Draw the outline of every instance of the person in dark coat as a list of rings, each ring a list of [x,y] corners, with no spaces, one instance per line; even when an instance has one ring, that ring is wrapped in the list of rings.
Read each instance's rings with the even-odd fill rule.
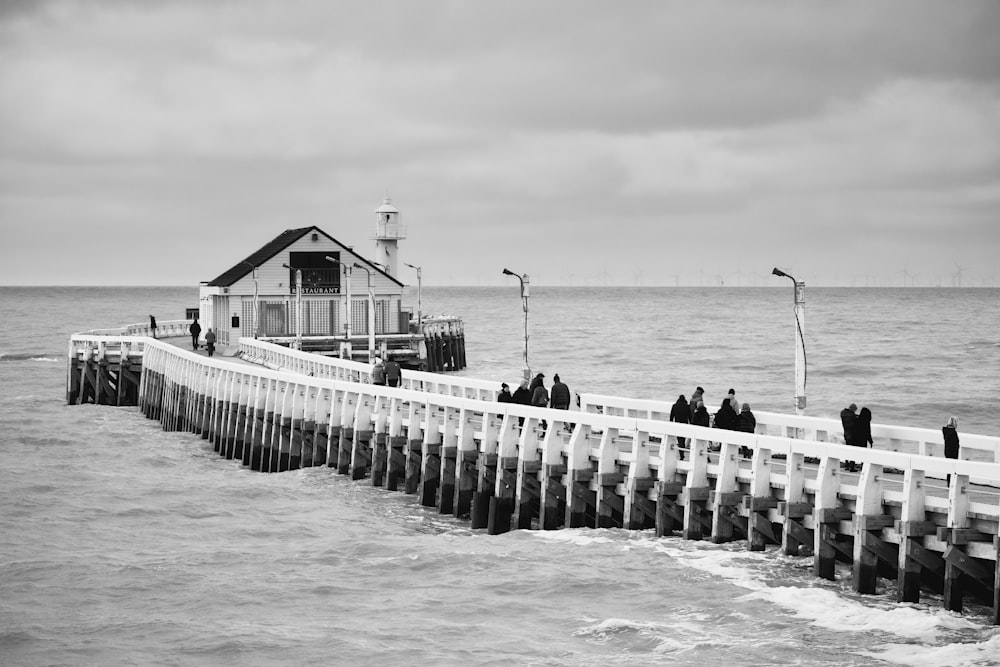
[[[669,421],[674,422],[687,424],[691,423],[692,411],[684,395],[680,394],[677,400],[673,405],[670,412]],[[686,444],[686,438],[677,436],[677,441],[678,447],[683,448]],[[684,457],[682,449],[679,452],[681,461]]]
[[[944,449],[945,457],[951,459],[959,459],[960,444],[959,437],[957,430],[957,418],[953,415],[942,429],[944,444]]]
[[[531,398],[532,394],[527,381],[522,381],[517,389],[513,392],[513,402],[518,404],[527,405],[531,405]]]
[[[150,323],[150,327],[153,339],[157,338],[156,332],[157,328],[156,318],[153,315],[149,315]]]
[[[698,401],[691,423],[693,425],[707,427],[710,425],[710,418],[703,401]]]
[[[754,433],[756,426],[756,420],[749,403],[743,403],[739,416],[739,430],[743,432]]]
[[[846,445],[852,446],[856,446],[856,433],[857,415],[856,413],[857,407],[855,403],[851,403],[848,407],[842,410],[840,414],[843,429],[844,441]],[[842,463],[845,470],[855,472],[858,468],[858,464],[853,461],[847,460]]]
[[[855,435],[855,427],[857,420],[857,415],[856,413],[857,407],[855,403],[851,403],[849,406],[841,411],[840,416],[842,422],[844,441],[848,445],[855,446],[856,442]]]
[[[540,372],[530,381],[528,388],[532,396],[534,395],[534,391],[540,385],[544,383],[544,374]]]
[[[532,406],[545,408],[549,406],[549,391],[544,387],[543,375],[539,374],[536,378],[538,381],[532,394],[531,404]],[[540,423],[541,428],[544,432],[547,427],[547,421],[543,419]]]
[[[192,345],[194,350],[198,350],[199,346],[199,337],[201,332],[201,328],[197,318],[194,318],[193,322],[190,326],[189,329],[192,339]]]
[[[562,410],[568,410],[572,399],[570,390],[566,384],[561,381],[559,374],[553,375],[553,384],[550,393],[550,407]]]
[[[735,395],[735,391],[732,387],[728,391],[726,398],[729,400],[730,405],[738,415],[741,410],[741,405],[737,400]]]
[[[217,339],[216,335],[210,327],[207,331],[205,338],[206,338],[206,343],[207,355],[211,358],[214,354],[215,348],[215,344]]]
[[[715,416],[715,428],[731,430],[739,430],[739,416],[731,405],[729,399],[727,398],[722,401],[721,406]]]
[[[497,397],[497,401],[501,403],[514,403],[514,397],[509,390],[509,386],[506,382],[501,384],[501,389]]]
[[[944,450],[946,458],[955,459],[959,459],[960,445],[959,436],[957,430],[957,417],[951,416],[948,422],[942,429],[944,444]],[[948,474],[946,479],[949,486],[951,475]]]
[[[741,410],[738,416],[738,427],[740,431],[748,433],[754,433],[756,426],[756,420],[749,403],[743,403]],[[741,455],[745,458],[752,458],[752,451],[747,447],[741,445]]]
[[[693,392],[689,401],[689,405],[691,413],[692,421],[694,424],[693,419],[697,406],[698,402],[703,400],[704,390],[702,387],[698,386],[694,392]]]
[[[548,407],[549,403],[549,392],[545,387],[543,381],[539,379],[539,381],[532,392],[531,405],[537,407]]]
[[[513,402],[522,405],[530,405],[531,403],[532,394],[530,390],[528,381],[523,380],[513,394]],[[523,426],[524,417],[519,417],[519,426]]]
[[[866,407],[862,407],[855,421],[853,428],[852,441],[850,444],[857,447],[868,448],[873,445],[873,441],[871,433],[871,423],[872,415],[870,410]],[[863,468],[863,464],[851,462],[850,470],[855,471],[859,471]]]
[[[873,441],[871,431],[872,412],[866,407],[862,407],[856,421],[854,431],[856,440],[855,446],[870,448],[873,446]]]
[[[393,359],[389,359],[384,363],[385,369],[386,384],[391,387],[398,387],[401,381],[401,368],[399,363]]]

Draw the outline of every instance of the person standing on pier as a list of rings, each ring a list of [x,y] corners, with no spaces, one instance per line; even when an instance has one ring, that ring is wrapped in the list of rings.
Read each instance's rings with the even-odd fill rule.
[[[401,368],[399,363],[393,359],[389,358],[385,363],[385,371],[386,383],[388,386],[395,387],[399,386],[401,379]]]
[[[189,329],[192,339],[192,344],[193,350],[198,350],[199,344],[199,337],[201,332],[201,328],[197,318],[194,318],[193,322],[190,326]]]
[[[677,400],[673,405],[670,412],[669,421],[686,424],[690,424],[692,415],[691,409],[684,395],[680,394]],[[686,438],[678,436],[676,439],[678,447],[679,455],[680,460],[684,460],[684,453],[683,449],[686,444]]]
[[[873,440],[871,430],[872,412],[866,407],[862,407],[858,416],[855,427],[856,446],[867,448],[873,447]]]
[[[157,327],[156,318],[151,314],[149,315],[150,323],[150,327],[152,336],[155,340],[157,337],[156,333]]]
[[[946,424],[942,429],[944,444],[944,449],[945,457],[951,459],[959,459],[960,444],[959,437],[957,430],[957,417],[951,416]]]
[[[691,413],[692,421],[691,423],[694,423],[693,418],[699,402],[703,400],[704,390],[702,387],[698,386],[692,395],[689,401],[689,405]]]
[[[540,373],[535,379],[538,380],[532,392],[531,405],[537,407],[548,407],[549,403],[549,393],[544,384],[543,377]]]
[[[540,372],[535,379],[538,381],[532,394],[531,406],[546,408],[549,404],[549,393],[544,384],[543,376]],[[547,421],[543,419],[539,422],[543,432],[547,429]]]
[[[743,403],[739,416],[739,421],[738,423],[740,432],[754,433],[756,426],[756,419],[752,411],[749,403]],[[741,454],[744,458],[752,458],[752,451],[746,446],[740,448]]]
[[[207,356],[211,358],[214,354],[215,349],[215,345],[217,338],[215,332],[209,327],[205,336],[206,340],[206,344]]]
[[[550,393],[550,407],[555,409],[568,410],[572,399],[570,390],[566,384],[561,381],[559,374],[553,375],[553,384]]]
[[[383,386],[386,384],[386,380],[385,367],[381,358],[376,357],[373,366],[371,374],[372,380],[372,384]]]
[[[848,445],[855,446],[855,427],[857,420],[857,415],[856,413],[857,407],[855,403],[851,403],[849,406],[841,411],[840,416],[842,422],[844,442]]]
[[[522,405],[531,405],[532,394],[529,388],[529,384],[527,380],[523,380],[513,394],[513,402]],[[518,417],[519,426],[523,426],[524,417]]]
[[[951,459],[959,459],[960,443],[957,428],[957,417],[951,416],[946,424],[942,429],[944,441],[944,449],[945,457]],[[947,474],[946,482],[950,485],[951,474]]]
[[[506,383],[501,383],[501,389],[497,397],[497,401],[501,403],[514,403],[514,398],[509,389],[509,385]]]
[[[715,427],[720,429],[735,430],[739,430],[739,416],[730,402],[729,397],[723,399],[722,403],[715,417]]]
[[[852,403],[840,413],[843,429],[845,444],[851,446],[862,446],[858,438],[858,416],[856,413],[857,407],[855,403]],[[860,466],[854,461],[848,460],[844,462],[844,469],[853,472],[859,470]]]
[[[698,401],[695,410],[691,423],[693,425],[705,427],[710,427],[710,422],[709,413],[708,413],[703,401]]]

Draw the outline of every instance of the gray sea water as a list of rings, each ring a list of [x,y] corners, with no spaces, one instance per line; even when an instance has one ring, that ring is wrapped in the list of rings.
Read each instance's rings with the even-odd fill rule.
[[[600,664],[753,665],[1000,665],[1000,630],[988,625],[987,608],[971,604],[964,615],[945,612],[936,595],[914,605],[895,604],[893,583],[881,582],[878,596],[852,594],[846,568],[833,583],[813,578],[810,559],[744,551],[745,543],[717,545],[619,530],[516,531],[495,537],[417,504],[414,496],[384,491],[320,467],[276,475],[253,473],[217,456],[206,442],[188,433],[168,433],[130,408],[64,405],[66,344],[72,331],[178,318],[198,300],[194,288],[0,288],[0,440],[0,665]],[[791,411],[794,335],[791,288],[533,288],[529,306],[529,360],[534,370],[560,374],[573,390],[670,399],[701,385],[713,410],[730,387],[757,410]],[[805,331],[809,369],[807,414],[833,416],[850,401],[871,408],[878,422],[938,428],[953,414],[964,432],[1000,435],[1000,289],[816,289],[807,290]],[[515,288],[424,288],[424,313],[457,314],[465,320],[469,376],[515,381],[523,348],[523,312]]]

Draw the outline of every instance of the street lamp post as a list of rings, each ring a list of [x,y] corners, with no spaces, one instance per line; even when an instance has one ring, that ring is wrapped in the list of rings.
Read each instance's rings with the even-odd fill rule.
[[[417,273],[418,286],[417,297],[418,301],[417,316],[418,332],[419,334],[422,318],[422,305],[421,300],[422,278],[422,271],[421,267],[404,262],[405,266],[415,269]]]
[[[521,296],[524,315],[524,346],[523,367],[522,371],[524,380],[530,380],[531,374],[528,358],[528,303],[530,284],[528,273],[522,276],[504,267],[503,274],[513,276],[519,279],[521,290]]]
[[[775,267],[771,274],[781,277],[788,277],[794,283],[794,312],[796,328],[795,335],[795,405],[796,413],[800,415],[804,414],[806,403],[807,363],[804,339],[804,296],[805,282],[796,281],[794,277]]]
[[[302,290],[302,274],[301,269],[297,269],[286,264],[281,265],[290,270],[295,270],[296,288],[296,336],[295,349],[302,350],[302,304],[301,300]]]
[[[368,337],[369,359],[374,358],[375,352],[375,314],[374,295],[372,279],[373,278],[372,271],[359,263],[355,262],[352,267],[364,270],[367,274],[368,302]]]

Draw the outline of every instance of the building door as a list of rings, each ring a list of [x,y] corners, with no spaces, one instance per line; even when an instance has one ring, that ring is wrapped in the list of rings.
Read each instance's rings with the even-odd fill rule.
[[[287,330],[286,315],[286,307],[284,303],[262,303],[263,312],[262,323],[263,335],[268,336],[285,336],[290,335]]]

